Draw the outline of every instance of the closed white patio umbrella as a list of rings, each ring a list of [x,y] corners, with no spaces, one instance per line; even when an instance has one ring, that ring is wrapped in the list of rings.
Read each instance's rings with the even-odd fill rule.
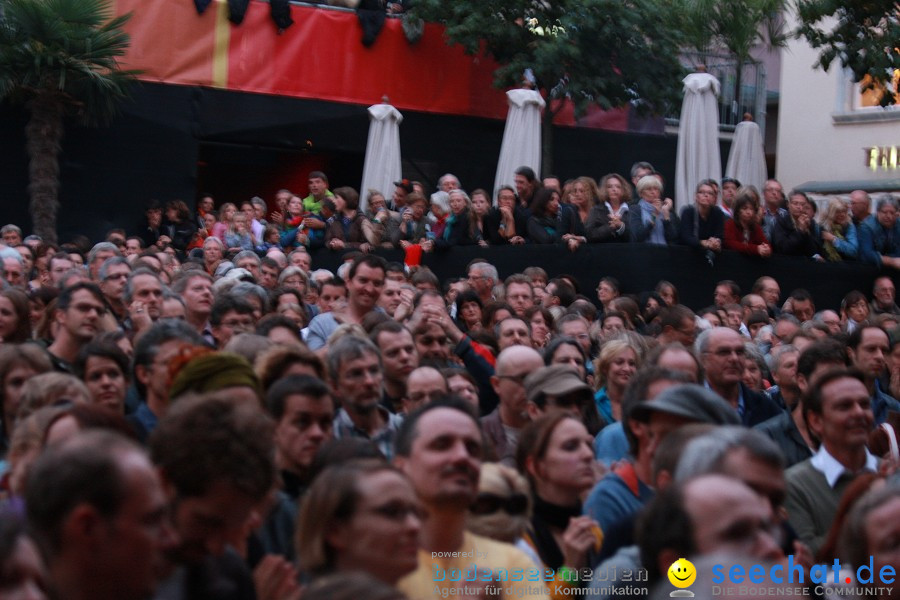
[[[531,167],[539,178],[541,174],[541,110],[545,107],[545,103],[539,92],[529,89],[515,89],[507,92],[509,108],[499,156],[494,188],[494,204],[499,187],[503,185],[514,185],[515,170],[523,166]]]
[[[744,121],[735,127],[735,131],[724,175],[736,179],[743,185],[753,185],[762,194],[767,175],[767,171],[763,143],[760,128],[752,119],[751,115],[744,115]]]
[[[696,187],[701,180],[709,178],[718,182],[721,178],[721,160],[719,144],[718,111],[717,96],[720,90],[720,82],[713,76],[704,72],[689,74],[683,81],[685,95],[680,118],[676,162],[675,187],[675,203],[677,211],[693,202]]]
[[[370,122],[360,193],[360,210],[366,210],[366,200],[369,190],[376,190],[384,194],[388,203],[394,190],[394,182],[402,179],[401,154],[399,132],[399,125],[403,118],[402,114],[387,102],[386,97],[384,103],[370,106],[368,110]]]

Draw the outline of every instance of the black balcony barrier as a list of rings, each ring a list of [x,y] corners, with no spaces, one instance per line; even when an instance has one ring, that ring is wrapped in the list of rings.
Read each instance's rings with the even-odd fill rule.
[[[775,278],[781,286],[783,300],[795,288],[805,288],[814,296],[817,310],[828,308],[838,310],[844,294],[856,288],[870,297],[875,278],[880,274],[877,268],[855,262],[836,263],[819,263],[809,259],[781,256],[763,259],[726,251],[717,256],[711,266],[703,254],[690,248],[681,246],[660,247],[640,244],[588,244],[573,252],[557,245],[536,245],[496,247],[456,247],[446,251],[424,255],[422,263],[430,268],[443,283],[448,278],[465,276],[468,264],[474,259],[482,257],[497,267],[501,278],[533,266],[543,267],[551,277],[564,273],[573,275],[579,282],[581,293],[596,301],[595,291],[600,277],[611,276],[619,280],[624,294],[652,290],[659,280],[668,280],[677,286],[682,303],[696,310],[712,304],[715,285],[720,280],[729,279],[738,282],[743,293],[749,293],[755,280],[764,274]],[[340,265],[343,252],[320,250],[313,254],[313,267],[334,270]],[[398,250],[378,250],[378,254],[390,261],[403,261],[403,252]],[[891,276],[897,285],[896,273],[884,273]]]

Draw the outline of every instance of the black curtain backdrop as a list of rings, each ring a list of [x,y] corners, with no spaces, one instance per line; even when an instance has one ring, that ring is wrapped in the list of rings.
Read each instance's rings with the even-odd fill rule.
[[[755,258],[728,251],[721,252],[712,267],[701,254],[690,248],[677,246],[661,247],[642,244],[588,244],[573,252],[559,246],[537,245],[493,247],[458,247],[425,255],[422,263],[434,271],[441,281],[454,277],[464,277],[469,263],[476,258],[484,258],[497,267],[501,279],[532,266],[541,266],[551,277],[564,273],[573,275],[580,284],[580,292],[596,302],[596,287],[601,277],[612,276],[620,281],[623,294],[637,293],[653,289],[659,280],[668,280],[677,286],[682,303],[696,311],[713,304],[713,293],[717,282],[727,279],[737,281],[744,294],[750,293],[753,284],[758,277],[765,275],[775,278],[782,290],[782,302],[795,288],[806,288],[814,297],[817,310],[829,309],[838,310],[844,295],[855,288],[870,296],[875,278],[880,274],[876,268],[855,263],[824,264],[801,258],[787,257]],[[334,270],[341,264],[343,253],[321,250],[313,254],[313,267]],[[377,251],[389,261],[403,261],[402,251]],[[885,273],[893,277],[896,285],[899,281],[894,273]]]

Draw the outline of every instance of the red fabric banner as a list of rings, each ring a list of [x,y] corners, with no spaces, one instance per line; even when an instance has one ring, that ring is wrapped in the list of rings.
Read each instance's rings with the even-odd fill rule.
[[[366,48],[361,43],[362,29],[355,12],[291,5],[294,24],[279,35],[269,15],[269,3],[252,0],[240,27],[227,21],[227,2],[216,0],[199,16],[192,2],[141,2],[137,0],[117,0],[117,13],[134,12],[127,28],[132,36],[132,45],[123,63],[129,68],[143,69],[141,78],[152,81],[369,105],[380,102],[384,95],[398,109],[502,119],[508,114],[504,92],[493,87],[493,73],[497,64],[485,56],[467,56],[459,45],[447,46],[441,27],[428,23],[420,42],[411,45],[403,34],[401,19],[389,18],[373,46]],[[615,130],[627,130],[627,111],[596,111],[590,111],[577,125]],[[576,125],[570,104],[554,120],[559,125]]]

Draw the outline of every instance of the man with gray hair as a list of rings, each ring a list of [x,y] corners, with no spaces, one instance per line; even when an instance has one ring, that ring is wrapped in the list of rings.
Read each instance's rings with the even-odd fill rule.
[[[461,189],[461,185],[459,179],[454,175],[450,173],[446,173],[438,179],[438,190],[449,194],[449,192],[455,189]]]
[[[99,282],[99,270],[103,263],[108,259],[114,256],[122,256],[121,252],[117,246],[111,242],[101,242],[94,245],[87,255],[87,264],[92,281]]]
[[[233,262],[236,268],[242,268],[247,270],[254,278],[255,282],[260,282],[260,268],[261,260],[255,252],[248,250],[243,250],[235,255]]]
[[[767,358],[767,365],[775,385],[766,390],[769,397],[784,410],[791,410],[799,400],[801,393],[797,383],[797,363],[800,351],[794,345],[782,345],[772,349]]]
[[[55,597],[64,600],[143,600],[153,593],[166,566],[165,553],[173,549],[178,540],[169,522],[166,497],[158,474],[143,450],[130,440],[112,432],[95,430],[86,432],[47,448],[31,468],[25,494],[28,522],[47,559]]]
[[[897,218],[898,212],[897,201],[889,194],[883,194],[876,200],[876,213],[866,218],[858,227],[859,249],[859,255],[862,262],[880,267],[889,267],[895,269],[900,269],[900,223]]]
[[[127,281],[132,271],[131,266],[125,258],[120,256],[113,256],[105,261],[101,266],[98,273],[99,281],[99,286],[114,315],[121,324],[128,314],[123,298]]]
[[[141,267],[131,273],[128,279],[123,292],[123,302],[129,316],[125,323],[125,328],[135,334],[145,329],[160,318],[162,312],[163,292],[164,286],[161,279],[156,273],[149,269]]]
[[[371,440],[389,461],[393,456],[395,435],[402,422],[401,416],[388,412],[381,404],[383,381],[383,369],[379,350],[371,341],[348,334],[328,348],[327,363],[331,379],[332,397],[341,399],[342,406],[334,421],[334,437],[338,439],[356,437]]]
[[[757,431],[736,426],[723,426],[714,429],[690,441],[682,452],[674,476],[679,483],[704,474],[717,473],[741,480],[769,502],[775,515],[779,514],[786,495],[786,485],[784,473],[785,462],[780,449],[770,438]]]
[[[489,263],[480,261],[471,264],[468,268],[467,274],[470,287],[479,297],[484,305],[494,300],[493,288],[499,281],[497,268]]]
[[[705,385],[728,402],[738,415],[745,426],[752,426],[779,414],[782,410],[773,401],[762,393],[754,392],[742,382],[746,352],[743,339],[739,333],[729,328],[717,327],[701,332],[695,343],[695,349],[706,375]]]
[[[2,236],[2,242],[8,246],[14,247],[22,244],[22,230],[16,224],[8,224],[0,228],[0,236]]]
[[[20,288],[24,288],[28,282],[25,271],[25,261],[21,254],[16,250],[10,247],[0,248],[0,259],[2,259],[2,275],[4,280],[11,285]]]

